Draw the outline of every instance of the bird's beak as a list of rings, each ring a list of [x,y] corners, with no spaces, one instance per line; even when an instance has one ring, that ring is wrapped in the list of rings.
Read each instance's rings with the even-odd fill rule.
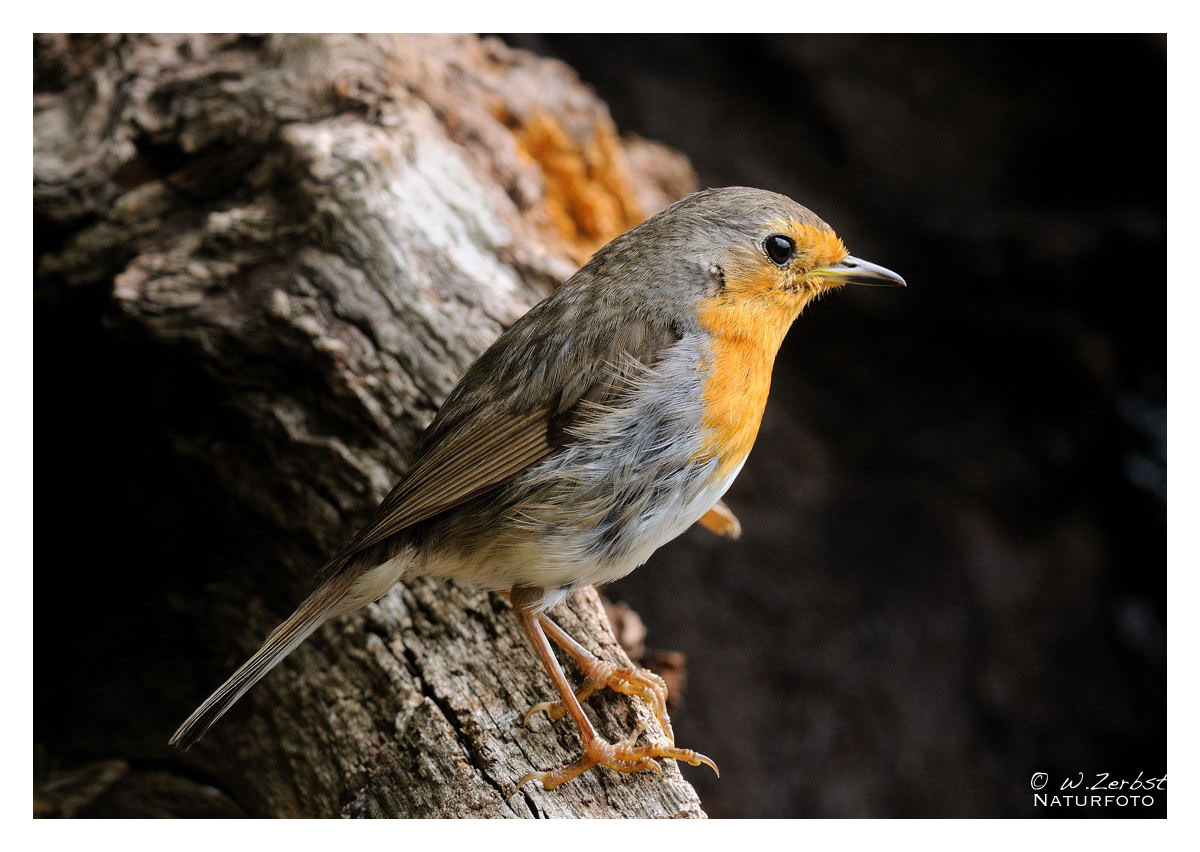
[[[814,274],[843,283],[880,286],[887,285],[906,286],[904,279],[896,273],[883,267],[853,256],[847,256],[839,263],[812,270]]]

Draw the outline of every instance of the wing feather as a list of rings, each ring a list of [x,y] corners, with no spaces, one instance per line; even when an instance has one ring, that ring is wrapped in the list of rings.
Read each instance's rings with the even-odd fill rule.
[[[406,528],[460,505],[540,460],[554,449],[548,438],[546,411],[530,412],[499,425],[494,422],[480,424],[480,428],[455,436],[418,461],[383,503],[372,520],[333,562],[338,563],[356,553],[371,547]]]
[[[321,570],[324,577],[355,567],[367,567],[355,558],[405,529],[470,501],[552,454],[571,440],[567,428],[587,407],[608,403],[628,385],[628,371],[619,367],[633,359],[648,367],[681,336],[660,320],[626,321],[619,327],[595,330],[594,341],[583,347],[569,337],[569,322],[532,322],[537,312],[553,308],[551,299],[536,308],[506,333],[468,370],[418,444],[416,460],[405,477],[391,491],[359,534]]]

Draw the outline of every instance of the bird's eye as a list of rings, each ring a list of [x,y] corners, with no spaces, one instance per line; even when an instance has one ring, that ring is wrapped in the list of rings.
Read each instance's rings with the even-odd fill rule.
[[[792,258],[795,252],[795,242],[789,237],[778,233],[767,237],[763,243],[763,248],[767,255],[776,265],[783,266]]]

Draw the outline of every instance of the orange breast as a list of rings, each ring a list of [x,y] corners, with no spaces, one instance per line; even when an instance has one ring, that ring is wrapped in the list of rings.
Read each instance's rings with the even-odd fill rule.
[[[720,460],[713,479],[723,479],[745,460],[755,441],[769,392],[772,358],[766,358],[759,348],[739,340],[728,340],[716,338],[713,342],[713,371],[705,385],[703,398],[706,439],[701,452],[704,461],[714,458]]]
[[[771,374],[776,353],[798,310],[796,303],[719,296],[707,301],[700,310],[700,322],[711,334],[711,372],[704,386],[703,399],[706,440],[698,455],[698,461],[719,460],[713,479],[726,477],[744,462],[755,441],[769,393]]]

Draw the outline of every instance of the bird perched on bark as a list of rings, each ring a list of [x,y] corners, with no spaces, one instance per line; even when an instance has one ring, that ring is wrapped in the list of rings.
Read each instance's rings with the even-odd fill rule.
[[[469,368],[420,439],[409,471],[385,498],[366,526],[322,568],[320,585],[256,652],[185,721],[170,741],[184,749],[192,745],[252,686],[325,621],[376,601],[403,577],[433,576],[507,593],[524,632],[557,689],[559,700],[533,707],[571,716],[579,731],[584,754],[562,769],[526,774],[550,789],[597,765],[626,773],[654,769],[661,758],[717,767],[704,755],[674,745],[662,679],[645,670],[615,667],[594,657],[546,615],[575,588],[620,579],[698,520],[719,531],[737,523],[717,503],[739,473],[755,440],[768,396],[773,361],[788,329],[809,302],[847,283],[904,284],[898,274],[851,256],[831,228],[811,211],[780,194],[734,186],[694,193],[613,240],[554,293],[517,321]],[[663,735],[639,746],[640,731],[618,744],[600,737],[579,702],[604,687],[650,702]],[[586,680],[578,695],[572,689],[550,642],[578,661]]]

